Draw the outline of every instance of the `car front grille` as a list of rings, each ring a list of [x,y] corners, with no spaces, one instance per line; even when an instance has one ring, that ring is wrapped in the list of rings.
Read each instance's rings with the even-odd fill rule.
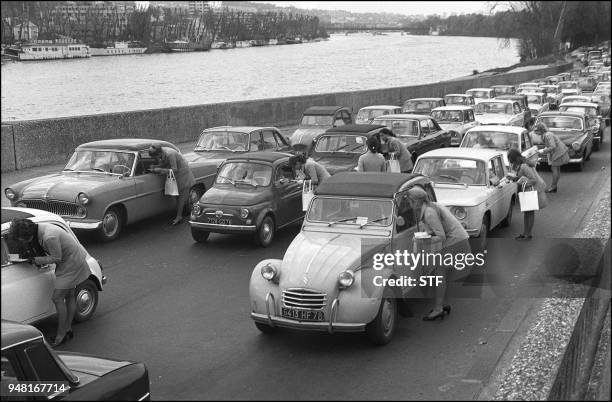
[[[26,204],[26,207],[38,209],[46,211],[65,217],[70,217],[81,218],[85,217],[85,208],[79,206],[78,204],[69,202],[52,200],[35,200],[31,199],[29,200],[21,200],[20,203]]]
[[[318,291],[299,288],[291,288],[283,290],[282,297],[283,304],[287,307],[310,309],[323,309],[327,303],[327,295]]]

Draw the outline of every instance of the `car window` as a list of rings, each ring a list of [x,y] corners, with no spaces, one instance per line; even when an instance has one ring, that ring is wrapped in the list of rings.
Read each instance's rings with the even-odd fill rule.
[[[288,162],[283,162],[277,166],[275,174],[275,180],[274,178],[275,183],[279,183],[281,179],[293,180],[293,172]]]
[[[150,169],[152,165],[157,164],[156,159],[150,157],[148,151],[141,151],[138,156],[135,171],[133,175],[138,176],[149,173],[147,169]]]
[[[468,110],[469,119],[470,121],[474,121],[475,119],[473,110]]]
[[[269,150],[276,149],[277,145],[275,137],[273,132],[268,130],[264,130],[262,133],[262,145],[261,150]]]
[[[392,222],[392,204],[391,200],[381,199],[377,200],[353,198],[345,198],[315,197],[311,205],[307,215],[307,220],[313,222],[332,222],[343,221],[342,224],[358,224],[369,223],[373,226],[389,226]]]
[[[75,151],[65,167],[65,170],[80,171],[97,171],[120,174],[127,172],[131,173],[134,160],[134,154],[126,152],[107,150],[92,150],[84,149]]]
[[[495,174],[499,180],[503,179],[505,175],[504,174],[503,166],[502,165],[502,161],[500,157],[496,157],[492,160],[494,161],[495,169]]]
[[[67,381],[56,362],[46,348],[43,343],[38,343],[34,345],[25,347],[24,352],[30,364],[30,368],[31,368],[39,381]]]
[[[405,136],[418,137],[419,133],[418,128],[418,122],[414,120],[403,119],[401,120],[379,120],[375,119],[374,124],[379,124],[384,125],[391,129],[393,133],[397,136]]]
[[[345,123],[341,115],[338,115],[335,121],[334,120],[334,125],[337,126],[341,126],[345,125]]]
[[[348,125],[352,123],[350,115],[347,111],[342,111],[342,115],[341,115],[343,120],[346,125]]]
[[[427,136],[430,132],[429,126],[427,120],[421,120],[419,123],[420,125],[422,136],[423,137]]]
[[[274,131],[274,135],[277,143],[279,147],[288,146],[288,145],[280,133]]]
[[[420,158],[414,168],[413,173],[418,173],[431,178],[431,180],[437,183],[461,183],[469,185],[485,185],[485,165],[482,161],[478,161],[470,159],[437,157],[427,157],[425,158]]]
[[[343,152],[361,154],[365,153],[367,151],[366,144],[366,137],[359,135],[346,135],[338,134],[336,135],[325,135],[319,138],[315,146],[315,152]]]
[[[304,115],[300,124],[305,125],[328,126],[332,126],[334,121],[334,117],[330,115]]]
[[[267,186],[270,184],[272,177],[272,170],[271,166],[261,163],[239,162],[227,162],[221,166],[214,183],[218,184],[242,184],[242,183],[253,186]]]
[[[521,150],[524,151],[529,148],[531,147],[527,145],[526,134],[526,132],[522,132],[521,135]]]
[[[494,162],[493,163],[493,159],[489,160],[487,165],[488,175],[490,181],[495,179],[493,178],[497,177],[497,175]]]
[[[250,151],[255,152],[253,151],[258,151],[262,150],[262,146],[261,133],[260,131],[255,131],[250,134]]]
[[[438,130],[437,126],[433,120],[429,119],[428,121],[430,133],[434,133],[434,132],[438,131]]]

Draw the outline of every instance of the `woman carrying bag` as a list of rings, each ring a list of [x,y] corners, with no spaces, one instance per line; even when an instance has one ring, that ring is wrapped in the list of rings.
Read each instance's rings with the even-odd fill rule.
[[[390,154],[389,167],[386,171],[393,172],[410,173],[413,168],[413,164],[411,154],[403,143],[397,138],[393,136],[392,132],[387,129],[381,129],[380,133],[381,141],[387,145],[389,154]],[[399,172],[396,167],[397,162],[391,162],[395,160],[399,162]]]
[[[553,177],[551,186],[545,190],[548,193],[557,192],[557,184],[559,180],[561,166],[569,163],[570,159],[567,147],[556,135],[548,131],[548,129],[546,125],[540,122],[535,125],[534,132],[545,143],[545,148],[540,151],[542,154],[546,154],[548,159],[548,163],[551,168]]]
[[[537,192],[537,209],[534,205],[529,207],[530,210],[525,210],[527,205],[521,205],[521,209],[524,214],[524,228],[523,233],[515,237],[516,240],[528,240],[532,239],[532,231],[535,219],[535,211],[546,207],[548,201],[545,193],[546,183],[537,172],[533,166],[529,164],[529,161],[515,148],[509,150],[507,156],[513,170],[517,172],[516,176],[508,176],[509,179],[516,180],[520,190],[524,191],[531,190]]]

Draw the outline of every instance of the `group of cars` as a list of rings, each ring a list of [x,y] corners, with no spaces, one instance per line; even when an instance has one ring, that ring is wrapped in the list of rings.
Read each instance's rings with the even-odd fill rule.
[[[506,177],[511,170],[506,154],[512,147],[537,164],[539,143],[528,131],[534,122],[541,121],[568,145],[571,161],[580,167],[603,142],[603,126],[609,125],[610,81],[598,80],[592,94],[585,95],[571,74],[565,73],[528,83],[479,88],[438,98],[409,99],[401,106],[377,105],[360,108],[354,124],[350,108],[339,106],[308,107],[297,130],[287,138],[276,127],[226,126],[203,129],[192,152],[184,154],[197,181],[190,190],[189,227],[195,242],[206,242],[211,233],[252,233],[257,245],[270,246],[278,229],[301,222],[302,228],[281,259],[267,259],[255,265],[250,282],[251,317],[260,330],[267,333],[283,327],[334,332],[365,331],[377,345],[391,341],[406,297],[415,287],[375,288],[365,298],[362,292],[374,271],[364,264],[373,253],[413,248],[414,235],[419,229],[407,198],[407,190],[420,186],[432,200],[445,204],[473,239],[476,249],[485,250],[490,229],[510,224],[517,199],[517,185]],[[17,183],[3,191],[13,206],[2,210],[2,318],[22,324],[2,322],[2,372],[21,380],[36,375],[36,368],[22,366],[32,353],[58,372],[53,378],[68,382],[72,393],[78,391],[91,378],[124,375],[124,393],[148,399],[148,375],[145,367],[135,363],[109,361],[103,364],[105,372],[77,376],[74,372],[88,366],[83,357],[55,353],[28,325],[55,314],[51,300],[54,266],[37,267],[20,258],[16,246],[7,235],[11,219],[20,217],[56,225],[74,236],[74,231],[95,231],[103,242],[116,239],[127,224],[174,210],[174,199],[164,195],[164,177],[150,172],[155,160],[147,151],[152,143],[179,150],[167,141],[144,139],[110,139],[78,145],[62,171]],[[358,158],[367,151],[366,140],[390,129],[413,156],[413,173],[355,173]],[[296,179],[288,160],[301,146],[333,175],[319,185],[307,208],[302,208],[302,185]],[[90,277],[77,288],[77,321],[85,321],[93,315],[106,280],[101,263],[89,256]],[[376,273],[387,280],[400,277],[400,268],[391,266]],[[417,277],[424,272],[420,267],[406,274]],[[569,95],[569,89],[578,89],[581,93]]]

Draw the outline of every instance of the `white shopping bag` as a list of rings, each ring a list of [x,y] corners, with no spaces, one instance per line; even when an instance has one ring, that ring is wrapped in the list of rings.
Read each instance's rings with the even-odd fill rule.
[[[307,211],[310,203],[312,199],[314,196],[314,191],[311,180],[304,180],[303,184],[302,199],[302,209],[303,211]]]
[[[523,184],[521,193],[519,191],[519,200],[521,213],[522,212],[539,210],[538,195],[537,191],[533,190],[525,191],[526,184]]]
[[[401,173],[400,163],[399,162],[396,158],[395,155],[392,155],[388,162],[388,167],[387,171],[390,172],[397,173]]]
[[[174,196],[178,196],[179,194],[178,189],[177,182],[172,169],[169,169],[169,170],[165,183],[165,195]]]

